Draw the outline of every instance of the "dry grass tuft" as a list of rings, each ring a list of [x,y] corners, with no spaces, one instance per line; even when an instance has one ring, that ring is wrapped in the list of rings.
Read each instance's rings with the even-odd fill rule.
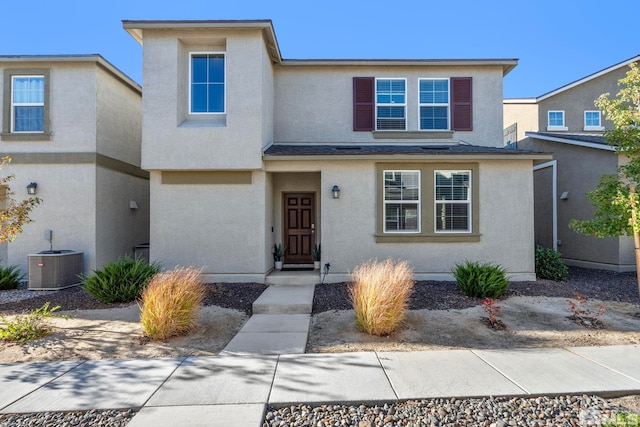
[[[158,340],[163,340],[173,336],[187,334],[195,328],[197,311],[200,306],[205,295],[206,290],[201,278],[202,271],[198,269],[185,267],[179,267],[172,270],[155,275],[142,294],[141,315],[140,319],[146,336]]]
[[[400,261],[396,263],[392,260],[388,259],[382,262],[375,260],[370,260],[356,268],[352,274],[353,282],[349,289],[358,327],[363,331],[373,335],[380,336],[389,335],[403,322],[408,305],[408,299],[414,286],[413,271],[407,261]]]

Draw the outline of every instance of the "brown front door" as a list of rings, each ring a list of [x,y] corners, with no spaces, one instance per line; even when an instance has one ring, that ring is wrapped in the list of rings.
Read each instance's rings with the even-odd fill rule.
[[[288,264],[305,264],[313,262],[312,253],[312,247],[315,242],[314,193],[289,193],[284,195],[285,225],[284,229],[285,233],[285,243],[287,247],[284,262]]]

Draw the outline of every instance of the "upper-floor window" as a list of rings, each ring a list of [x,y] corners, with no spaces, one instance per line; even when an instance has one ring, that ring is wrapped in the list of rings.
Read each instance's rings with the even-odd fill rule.
[[[18,133],[42,133],[44,130],[44,76],[40,75],[35,75],[29,76],[12,76],[11,101],[11,119],[12,121],[11,132]]]
[[[420,79],[419,84],[420,124],[420,130],[449,130],[449,79]]]
[[[604,130],[601,124],[601,116],[600,111],[584,111],[584,130],[587,131],[591,130],[594,131],[599,131]]]
[[[548,111],[548,123],[547,130],[561,130],[563,131],[568,130],[565,124],[565,116],[564,111]]]
[[[406,130],[406,79],[376,79],[376,130]]]
[[[190,64],[190,113],[225,113],[225,57],[224,53],[191,53]]]

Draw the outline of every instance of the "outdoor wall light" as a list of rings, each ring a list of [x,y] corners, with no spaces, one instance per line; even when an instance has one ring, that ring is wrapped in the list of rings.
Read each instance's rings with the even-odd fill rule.
[[[35,195],[36,193],[37,183],[33,182],[31,182],[31,183],[27,185],[27,191],[28,195]]]
[[[336,185],[334,185],[331,190],[332,191],[332,195],[333,199],[338,199],[339,197],[340,188]]]
[[[568,191],[564,191],[561,195],[560,198],[561,200],[565,200],[569,199],[569,193]]]

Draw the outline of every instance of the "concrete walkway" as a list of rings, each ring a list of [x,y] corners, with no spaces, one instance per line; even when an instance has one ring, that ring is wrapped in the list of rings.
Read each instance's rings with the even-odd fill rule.
[[[312,310],[314,291],[314,285],[286,285],[278,286],[274,285],[267,288],[253,304],[253,315],[223,350],[222,354],[262,354],[267,355],[290,354],[301,354],[305,352]]]
[[[0,365],[0,413],[13,413],[142,407],[128,427],[150,426],[213,425],[232,427],[260,426],[266,405],[281,406],[294,403],[377,403],[411,399],[495,396],[521,396],[559,394],[596,394],[606,396],[640,394],[640,345],[627,346],[496,350],[464,350],[412,352],[264,355],[230,355],[161,359],[79,361]]]

